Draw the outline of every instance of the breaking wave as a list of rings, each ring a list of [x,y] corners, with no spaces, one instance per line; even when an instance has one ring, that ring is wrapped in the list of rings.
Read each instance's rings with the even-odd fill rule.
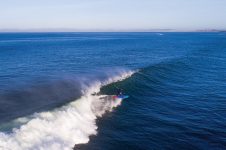
[[[115,77],[111,77],[104,81],[96,81],[89,85],[84,85],[83,94],[80,98],[65,105],[59,108],[53,110],[34,114],[30,116],[18,118],[13,121],[22,124],[17,128],[13,128],[11,133],[0,132],[0,150],[39,150],[67,150],[71,149],[78,144],[84,144],[89,142],[89,136],[97,134],[97,130],[96,119],[101,116],[107,111],[112,111],[113,108],[121,104],[121,99],[112,100],[114,99],[111,96],[105,95],[92,95],[92,93],[98,93],[101,87],[108,84],[119,81],[123,80],[131,76],[135,72],[131,71],[120,71]]]

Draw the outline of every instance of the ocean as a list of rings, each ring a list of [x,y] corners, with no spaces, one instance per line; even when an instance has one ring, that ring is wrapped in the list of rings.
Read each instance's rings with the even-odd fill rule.
[[[226,38],[226,32],[204,33],[195,32],[191,33],[141,33],[137,32],[131,33],[112,33],[0,33],[0,150],[67,150],[71,149],[88,150],[221,150],[226,149]],[[118,88],[122,89],[125,95],[129,95],[128,99],[114,99],[111,95],[115,95]]]

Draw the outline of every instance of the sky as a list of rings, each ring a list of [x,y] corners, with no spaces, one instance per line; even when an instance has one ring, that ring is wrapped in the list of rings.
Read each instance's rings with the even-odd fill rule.
[[[226,0],[0,0],[0,31],[77,31],[146,31],[161,30],[169,31],[173,30],[178,31],[208,30],[213,29],[222,30],[226,30]]]

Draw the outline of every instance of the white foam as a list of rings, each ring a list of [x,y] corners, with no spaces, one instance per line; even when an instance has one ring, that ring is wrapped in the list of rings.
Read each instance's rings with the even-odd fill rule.
[[[88,143],[90,135],[97,135],[97,128],[96,121],[97,117],[101,117],[106,111],[110,111],[121,103],[120,99],[113,100],[110,96],[103,95],[99,96],[92,96],[92,92],[99,92],[101,86],[114,82],[122,80],[131,76],[134,72],[130,71],[128,72],[121,72],[116,77],[110,78],[105,82],[101,82],[97,81],[93,85],[88,87],[84,90],[84,94],[81,98],[66,105],[58,109],[51,111],[33,114],[33,118],[32,116],[15,119],[19,122],[24,124],[19,127],[13,129],[12,133],[8,133],[0,132],[0,150],[53,150],[68,150],[73,148],[75,144],[81,144]]]

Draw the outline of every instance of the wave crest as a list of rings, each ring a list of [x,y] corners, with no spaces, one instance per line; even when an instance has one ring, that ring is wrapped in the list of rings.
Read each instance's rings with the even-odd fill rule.
[[[100,88],[105,85],[115,82],[123,80],[131,76],[135,72],[131,71],[120,71],[117,75],[110,78],[102,82],[101,81],[97,81],[90,86],[85,87],[83,92],[84,94],[81,98],[70,103],[60,108],[56,109],[52,111],[48,111],[34,114],[33,116],[25,117],[16,119],[19,122],[25,123],[19,127],[13,129],[12,133],[6,133],[0,132],[0,148],[5,150],[9,149],[20,150],[42,150],[46,149],[51,150],[68,150],[73,148],[77,144],[83,144],[89,142],[89,135],[97,135],[97,128],[96,121],[97,117],[101,117],[106,111],[112,111],[113,108],[121,104],[121,99],[112,100],[114,99],[111,96],[103,95],[91,95],[95,92],[99,92]]]

